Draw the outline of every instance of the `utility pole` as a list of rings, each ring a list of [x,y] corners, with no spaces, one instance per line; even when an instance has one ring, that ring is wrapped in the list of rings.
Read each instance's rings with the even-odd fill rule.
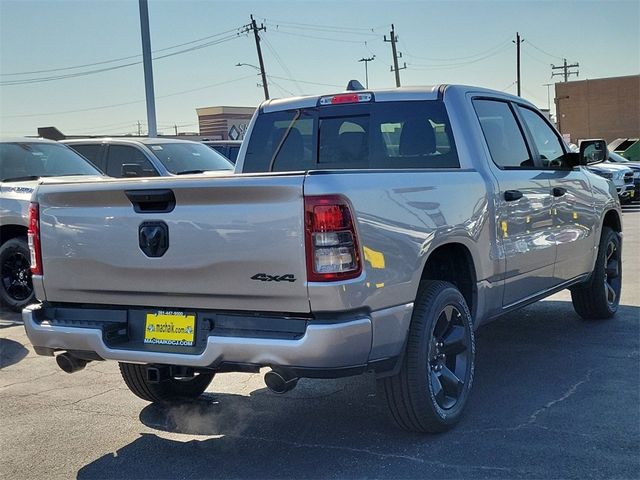
[[[177,126],[175,123],[174,126],[175,136],[178,136],[178,131]]]
[[[579,76],[579,71],[570,71],[569,68],[578,68],[580,63],[576,63],[568,65],[565,57],[563,60],[563,65],[559,66],[551,65],[552,73],[552,77],[557,76],[564,76],[564,82],[567,82],[570,75],[574,75]],[[553,72],[553,70],[561,70],[561,72]]]
[[[369,88],[368,83],[368,62],[372,61],[375,59],[375,55],[371,56],[373,57],[366,58],[362,58],[357,62],[364,62],[365,66],[365,74],[366,86],[367,90]]]
[[[156,118],[152,63],[149,23],[148,9],[147,0],[139,0],[139,5],[142,43],[145,86],[147,113],[148,137],[156,137],[157,133]]]
[[[520,44],[525,41],[520,39],[519,31],[516,34],[516,40],[512,42],[515,43],[517,48],[517,95],[521,97],[521,65]]]
[[[398,54],[396,49],[396,45],[398,38],[395,34],[394,26],[392,23],[391,28],[390,37],[389,41],[384,35],[384,42],[390,42],[392,46],[393,61],[394,65],[391,67],[391,71],[395,73],[396,87],[401,87],[400,79],[399,70],[408,68],[407,67],[405,62],[403,67],[398,67],[398,58],[402,58],[402,53]]]
[[[138,136],[141,136],[141,122],[139,121],[137,121],[137,126]]]
[[[266,31],[266,27],[262,23],[260,27],[258,27],[256,22],[252,15],[250,15],[251,23],[243,27],[243,33],[249,32],[247,31],[252,30],[254,35],[256,46],[262,80],[262,84],[264,92],[265,100],[270,99],[269,94],[267,80],[261,49],[260,42],[260,38],[258,32],[261,30]]]

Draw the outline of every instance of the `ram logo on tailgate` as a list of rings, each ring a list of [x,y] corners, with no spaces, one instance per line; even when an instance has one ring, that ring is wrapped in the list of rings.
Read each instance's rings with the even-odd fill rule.
[[[139,244],[142,251],[149,257],[161,257],[167,250],[169,246],[169,239],[168,226],[163,222],[143,222],[139,228]]]

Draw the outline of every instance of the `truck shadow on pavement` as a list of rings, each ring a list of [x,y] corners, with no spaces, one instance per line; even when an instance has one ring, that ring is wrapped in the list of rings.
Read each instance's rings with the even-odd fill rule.
[[[0,338],[0,368],[4,368],[17,363],[27,356],[30,351],[20,343],[10,339]]]
[[[474,477],[481,478],[614,476],[634,478],[640,470],[638,457],[640,426],[638,377],[639,369],[640,307],[621,306],[616,319],[600,322],[583,322],[575,315],[570,302],[542,301],[484,327],[477,334],[477,362],[474,388],[463,421],[451,431],[440,435],[417,435],[397,429],[388,418],[384,398],[370,375],[332,380],[301,380],[297,388],[285,396],[277,396],[260,387],[248,395],[207,393],[196,402],[172,407],[149,405],[139,413],[141,423],[158,433],[142,433],[136,440],[113,453],[107,453],[81,469],[77,478],[313,478],[338,477],[447,478]]]

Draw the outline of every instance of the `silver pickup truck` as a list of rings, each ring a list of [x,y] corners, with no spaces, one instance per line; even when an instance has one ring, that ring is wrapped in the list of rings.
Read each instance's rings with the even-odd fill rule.
[[[38,354],[54,356],[64,371],[75,372],[94,360],[118,360],[125,383],[138,396],[149,401],[166,402],[200,396],[217,372],[254,372],[269,366],[265,381],[270,390],[284,394],[302,377],[326,378],[377,372],[394,418],[405,429],[424,432],[445,431],[460,419],[474,379],[474,331],[485,322],[569,287],[577,313],[584,318],[608,318],[615,314],[620,296],[622,228],[619,200],[611,183],[582,167],[589,161],[604,161],[607,144],[597,140],[582,142],[580,153],[571,153],[545,117],[526,100],[499,92],[464,86],[442,86],[374,91],[348,91],[340,94],[265,101],[254,114],[233,175],[219,178],[154,178],[141,182],[123,180],[39,186],[33,197],[30,238],[33,249],[33,282],[40,304],[23,312],[26,331]]]
[[[87,175],[93,176],[95,181],[100,174],[86,159],[69,148],[54,141],[35,138],[0,138],[0,304],[5,305],[14,310],[20,311],[34,300],[30,269],[30,254],[27,242],[28,214],[31,196],[35,187],[42,179],[47,178],[51,181],[60,181],[62,177],[65,183]]]

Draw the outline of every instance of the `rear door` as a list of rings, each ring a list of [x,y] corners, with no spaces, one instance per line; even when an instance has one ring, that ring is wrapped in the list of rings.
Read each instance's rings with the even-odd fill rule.
[[[557,254],[554,275],[558,284],[590,271],[593,267],[593,248],[597,245],[595,236],[597,219],[589,182],[583,170],[579,168],[572,168],[565,159],[565,147],[555,131],[539,113],[527,107],[518,106],[519,113],[525,124],[538,159],[549,174],[553,203],[554,240],[557,246]]]
[[[497,215],[497,238],[501,241],[506,262],[505,284],[503,306],[509,306],[555,285],[554,268],[556,248],[552,215],[553,201],[548,173],[537,163],[532,152],[528,148],[523,130],[510,103],[496,99],[476,98],[473,102],[492,160],[490,167],[499,184],[499,197],[495,199]]]

